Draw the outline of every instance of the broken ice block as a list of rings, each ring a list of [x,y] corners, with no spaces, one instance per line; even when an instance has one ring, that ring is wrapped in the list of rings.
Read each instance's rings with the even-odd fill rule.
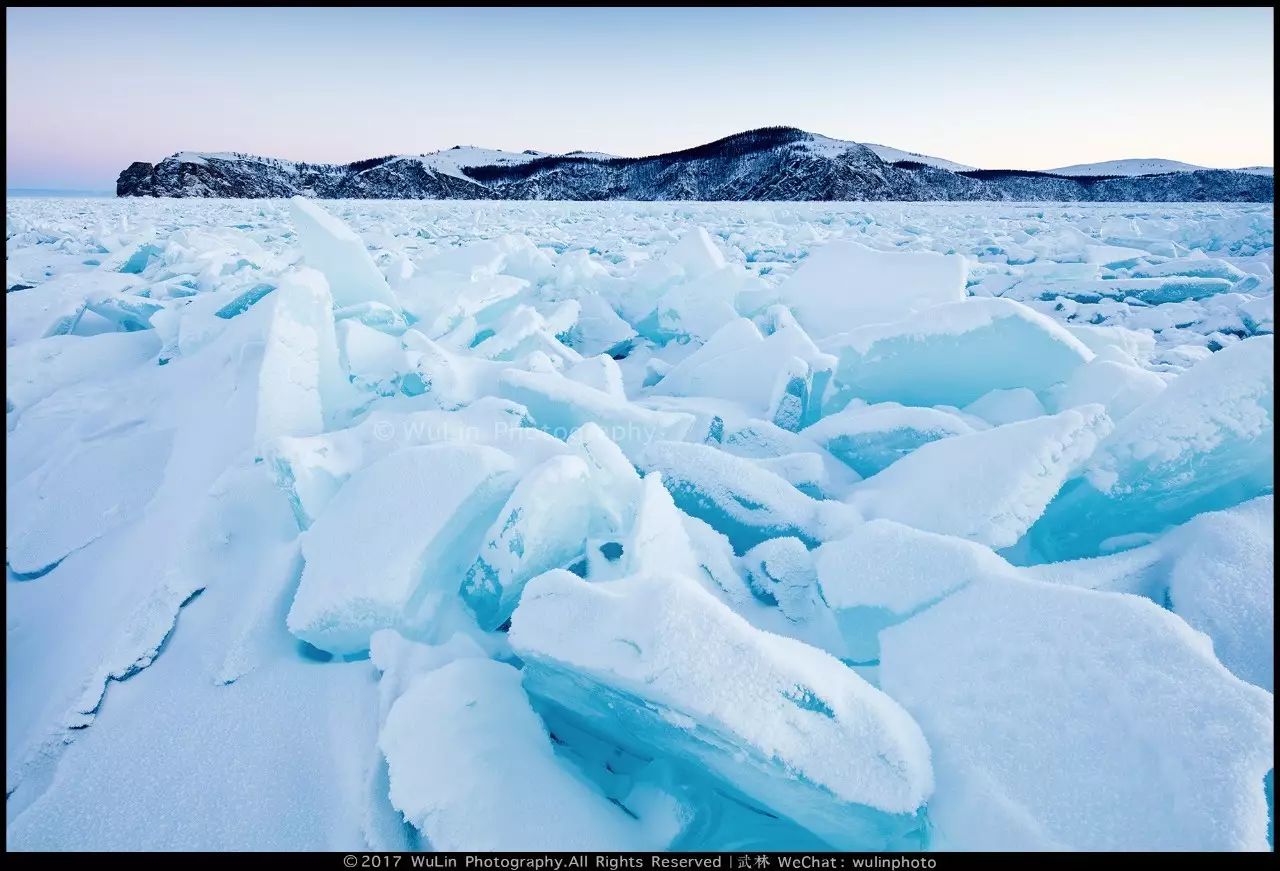
[[[525,405],[538,428],[564,438],[585,423],[594,422],[632,459],[638,457],[649,443],[657,440],[683,437],[693,422],[693,416],[683,413],[654,411],[628,402],[613,395],[551,372],[524,372],[508,368],[500,377],[498,387],[499,395]]]
[[[306,565],[286,623],[292,634],[318,648],[340,655],[362,652],[377,629],[396,627],[422,587],[453,593],[481,537],[514,484],[511,479],[512,459],[501,451],[483,446],[429,445],[396,451],[355,474],[344,484],[301,540]]]
[[[823,337],[869,324],[897,321],[935,305],[963,300],[965,296],[966,265],[963,257],[929,252],[877,251],[855,242],[839,240],[813,249],[779,289],[780,297],[791,305],[797,319],[812,336]]]
[[[919,530],[893,521],[878,519],[856,526],[848,536],[828,542],[813,551],[813,562],[822,597],[833,612],[852,659],[865,664],[879,660],[879,633],[979,578],[1015,573],[1015,569],[990,549],[964,539]]]
[[[390,802],[428,838],[433,849],[445,851],[481,851],[572,850],[599,851],[662,849],[667,844],[647,839],[637,820],[595,790],[556,753],[545,726],[531,707],[520,684],[520,672],[508,664],[465,657],[421,676],[394,702],[378,740],[390,768]]]
[[[768,539],[780,536],[795,536],[811,547],[835,534],[856,520],[856,514],[842,503],[815,499],[802,493],[782,478],[750,461],[702,444],[679,442],[654,442],[643,455],[642,467],[661,472],[664,484],[681,510],[706,521],[714,528],[728,536],[736,551],[741,553]]]
[[[840,849],[898,849],[923,846],[927,838],[923,807],[932,787],[929,750],[915,725],[896,704],[831,656],[797,641],[757,630],[692,580],[665,573],[592,584],[564,571],[553,571],[530,582],[515,613],[510,635],[513,647],[525,662],[525,684],[531,693],[570,713],[589,729],[623,745],[682,762],[689,778],[710,778],[730,793],[791,819]]]
[[[1037,520],[1065,482],[1089,458],[1101,438],[1110,432],[1111,424],[1101,406],[1095,405],[931,442],[854,487],[848,501],[867,517],[881,517],[898,521],[923,530],[957,536],[998,548],[1013,546]]]
[[[1107,539],[1138,533],[1155,533],[1205,511],[1224,508],[1272,490],[1274,473],[1274,337],[1258,335],[1217,352],[1177,378],[1164,391],[1126,416],[1101,446],[1082,477],[1068,483],[1030,533],[1037,551],[1051,560],[1097,555]]]
[[[496,629],[511,615],[527,580],[549,569],[567,567],[583,556],[595,503],[589,468],[583,460],[574,456],[558,456],[534,469],[521,480],[485,536],[482,544],[461,585],[461,592],[484,629]]]
[[[1004,298],[974,298],[928,308],[905,320],[863,327],[829,337],[822,347],[839,355],[836,380],[859,398],[869,402],[894,401],[917,406],[948,405],[962,408],[993,389],[1025,387],[1038,393],[1066,379],[1076,367],[1093,357],[1093,353],[1059,324],[1020,303]]]
[[[324,210],[319,204],[301,197],[293,197],[290,201],[290,211],[306,264],[322,272],[329,284],[335,306],[343,307],[370,301],[383,303],[398,309],[397,301],[384,276],[374,264],[362,240],[344,223]]]
[[[1272,695],[1237,679],[1215,660],[1208,641],[1175,615],[1140,597],[1096,592],[1000,577],[975,582],[908,620],[881,633],[880,686],[916,717],[932,748],[938,788],[928,807],[938,848],[958,850],[1030,850],[1267,849],[1268,810],[1262,782],[1274,763]]]
[[[975,429],[958,416],[938,409],[901,406],[896,403],[879,403],[874,405],[853,406],[826,417],[803,430],[802,435],[811,438],[863,477],[868,477],[876,474],[923,445],[944,438],[971,433]]]

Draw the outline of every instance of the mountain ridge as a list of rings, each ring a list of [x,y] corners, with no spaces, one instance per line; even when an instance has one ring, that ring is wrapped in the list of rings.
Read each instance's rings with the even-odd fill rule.
[[[850,201],[1029,200],[1078,201],[1270,201],[1275,194],[1272,176],[1229,170],[1198,169],[1149,175],[1072,175],[1024,170],[974,169],[951,161],[878,145],[838,140],[790,127],[768,127],[743,132],[681,150],[640,157],[622,157],[582,152],[551,154],[529,150],[519,153],[463,146],[423,155],[390,155],[341,164],[312,164],[231,152],[180,152],[157,163],[135,162],[117,180],[117,196],[219,197],[240,198],[303,196],[322,198],[554,200]]]

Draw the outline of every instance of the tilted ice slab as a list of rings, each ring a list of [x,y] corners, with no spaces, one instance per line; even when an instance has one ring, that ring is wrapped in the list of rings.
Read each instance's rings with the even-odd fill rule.
[[[509,480],[514,461],[502,451],[484,446],[430,445],[399,450],[351,476],[301,539],[306,565],[287,620],[289,631],[306,642],[337,655],[366,650],[373,631],[397,626],[422,584],[440,586],[459,578],[469,554],[458,556],[468,541],[476,541],[516,482]]]
[[[657,440],[682,438],[693,423],[692,415],[647,409],[553,372],[528,372],[510,369],[502,374],[498,387],[500,396],[521,403],[527,408],[537,427],[562,439],[585,423],[596,423],[633,461],[641,455],[647,445]]]
[[[694,771],[706,772],[746,798],[791,819],[840,849],[919,846],[925,838],[922,808],[932,787],[928,748],[911,719],[892,701],[834,658],[800,642],[756,630],[693,581],[676,575],[643,575],[593,585],[565,571],[553,571],[531,581],[514,616],[510,636],[514,650],[525,660],[525,685],[531,692],[577,715],[587,726],[623,745],[680,759]]]
[[[752,413],[760,414],[772,410],[780,380],[783,386],[795,376],[807,382],[801,416],[811,415],[809,396],[820,398],[836,362],[834,358],[820,351],[805,332],[783,307],[769,309],[773,330],[764,336],[752,321],[741,317],[724,325],[700,348],[670,369],[652,389],[653,394],[672,396],[707,396],[739,402]]]
[[[354,403],[354,393],[340,363],[330,294],[324,276],[312,269],[302,269],[285,277],[273,297],[271,318],[265,341],[258,386],[258,408],[256,440],[261,444],[280,436],[308,436],[317,434],[339,422]]]
[[[433,338],[441,336],[469,318],[494,317],[516,306],[518,295],[527,290],[529,282],[513,276],[483,272],[472,275],[427,271],[399,287],[395,293],[407,311],[420,321],[418,328]],[[430,269],[430,260],[425,268]]]
[[[802,434],[825,447],[828,451],[864,477],[875,475],[906,455],[926,444],[947,437],[972,433],[975,428],[957,416],[939,409],[902,406],[895,402],[850,407],[822,419],[803,430]]]
[[[931,306],[963,300],[965,296],[966,265],[963,257],[925,252],[878,251],[855,242],[841,240],[828,243],[813,250],[779,289],[779,296],[791,306],[798,321],[812,336],[823,337],[869,324],[898,321]]]
[[[1143,595],[1169,608],[1212,639],[1216,657],[1238,677],[1269,691],[1274,691],[1274,496],[1262,496],[1226,510],[1201,514],[1147,545],[1107,556],[1032,566],[1019,570],[1032,578],[1086,588]]]
[[[306,263],[324,274],[337,306],[343,307],[371,301],[398,308],[398,303],[383,274],[377,269],[362,240],[344,223],[315,202],[301,197],[293,197],[290,201],[290,213]]]
[[[380,458],[405,447],[445,443],[480,444],[499,448],[516,459],[521,468],[532,466],[566,450],[563,443],[539,431],[523,425],[524,409],[517,404],[488,396],[454,412],[435,409],[411,412],[373,411],[356,426],[308,437],[279,437],[265,444],[261,455],[270,465],[277,485],[287,493],[300,528],[309,526],[352,474]]]
[[[1272,490],[1274,473],[1274,339],[1270,335],[1246,339],[1215,353],[1180,376],[1160,394],[1128,415],[1101,445],[1082,477],[1069,483],[1032,530],[1032,542],[1042,555],[1052,560],[1096,555],[1108,539],[1136,533],[1155,533],[1205,511],[1220,509]]]
[[[389,766],[391,803],[441,851],[482,851],[575,850],[598,851],[661,849],[667,845],[651,840],[636,820],[595,790],[556,755],[546,728],[525,697],[520,672],[508,664],[464,657],[417,678],[393,704],[378,739]]]
[[[496,630],[514,610],[525,582],[549,569],[566,567],[583,556],[595,502],[588,464],[576,456],[558,456],[534,469],[520,481],[486,534],[479,552],[463,579],[461,591],[483,628]]]
[[[917,718],[933,749],[938,789],[928,806],[938,848],[989,850],[1267,850],[1267,808],[1262,781],[1273,764],[1273,704],[1271,695],[1234,677],[1214,658],[1208,641],[1177,617],[1143,598],[991,577],[967,587],[881,635],[880,685]]]
[[[1038,519],[1066,481],[1092,453],[1100,440],[1111,431],[1111,424],[1101,406],[1095,405],[931,442],[853,488],[848,501],[865,516],[895,520],[923,530],[957,536],[998,548],[1013,546]]]
[[[1038,393],[1066,379],[1076,367],[1092,358],[1093,353],[1059,324],[1012,299],[973,298],[927,308],[904,320],[856,328],[830,337],[822,343],[824,349],[839,355],[836,379],[860,398],[870,402],[895,401],[910,405],[926,406],[943,404],[962,407],[994,389],[1025,387]]]
[[[842,503],[815,499],[802,493],[784,479],[750,461],[701,444],[668,441],[651,443],[641,461],[642,468],[660,473],[677,506],[690,515],[701,518],[729,537],[737,552],[743,552],[767,539],[779,536],[795,536],[811,547],[830,537],[857,520],[855,513]]]

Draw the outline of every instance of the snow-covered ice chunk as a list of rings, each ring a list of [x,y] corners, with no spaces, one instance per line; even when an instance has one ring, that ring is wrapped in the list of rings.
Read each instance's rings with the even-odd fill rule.
[[[1274,496],[1260,497],[1228,510],[1203,514],[1169,534],[1166,548],[1175,552],[1169,574],[1168,601],[1170,609],[1213,640],[1215,656],[1238,677],[1269,691],[1274,691]]]
[[[563,438],[586,423],[596,423],[634,461],[652,441],[683,438],[693,423],[693,416],[684,413],[655,411],[630,403],[611,394],[555,373],[543,372],[526,372],[510,369],[502,373],[498,385],[499,395],[526,406],[537,427]]]
[[[814,249],[779,289],[780,297],[791,306],[798,321],[814,337],[824,337],[868,324],[898,321],[931,306],[963,300],[965,296],[966,265],[963,257],[930,252],[878,251],[852,241],[835,241]]]
[[[824,418],[803,430],[802,434],[814,440],[863,477],[871,477],[923,445],[944,438],[971,433],[975,428],[956,415],[939,409],[902,406],[896,403],[880,403],[872,405],[852,406]]]
[[[462,582],[461,592],[484,629],[496,629],[511,615],[527,580],[550,569],[567,567],[583,557],[594,507],[594,495],[587,462],[575,456],[558,456],[537,467],[521,480],[485,536],[479,552]]]
[[[164,303],[137,294],[125,293],[94,293],[87,298],[84,311],[98,316],[104,319],[116,329],[127,331],[147,330],[152,328],[152,318],[167,307]]]
[[[1226,510],[1201,514],[1148,544],[1105,556],[1031,566],[1019,570],[1030,578],[1092,589],[1139,594],[1167,607],[1213,639],[1215,655],[1238,677],[1272,692],[1274,686],[1274,496],[1262,496]]]
[[[1068,478],[1076,472],[1112,427],[1102,407],[1094,405],[968,434],[930,442],[854,488],[848,500],[866,516],[895,520],[923,530],[953,535],[998,548],[1013,546],[1037,520]]]
[[[1115,325],[1101,326],[1071,323],[1066,325],[1067,330],[1098,356],[1124,363],[1135,364],[1143,364],[1149,361],[1155,350],[1156,342],[1154,334],[1149,330],[1137,330]]]
[[[588,294],[579,299],[580,309],[577,323],[568,331],[565,342],[585,356],[599,353],[618,354],[629,349],[637,334],[630,324],[623,320],[605,299],[595,294]]]
[[[783,614],[794,622],[803,622],[811,618],[815,612],[824,606],[818,586],[813,556],[800,539],[788,536],[769,539],[751,549],[741,558],[751,590],[763,600],[776,604]]]
[[[334,316],[336,321],[351,320],[356,321],[381,332],[394,336],[402,335],[409,326],[402,312],[384,303],[374,302],[364,302],[353,305],[334,309]]]
[[[1238,342],[1208,357],[1172,382],[1167,389],[1126,416],[1100,447],[1081,478],[1071,481],[1032,530],[1032,542],[1040,553],[1051,560],[1097,555],[1106,539],[1137,533],[1155,533],[1205,511],[1224,508],[1272,490],[1274,473],[1274,337],[1260,336]]]
[[[666,292],[674,287],[683,287],[725,269],[727,264],[722,252],[703,227],[694,227],[684,234],[681,239],[658,258],[644,262],[631,278],[628,289],[620,301],[623,317],[635,324],[654,320],[655,306]]]
[[[569,378],[609,394],[615,398],[623,400],[627,399],[621,372],[616,362],[606,354],[601,354],[582,359],[565,370],[564,374]]]
[[[755,464],[779,476],[807,495],[821,500],[830,490],[840,485],[832,481],[821,453],[815,452],[795,452],[772,457],[752,458]]]
[[[335,654],[353,654],[367,649],[373,631],[396,626],[422,585],[454,591],[481,535],[511,489],[512,459],[501,451],[484,446],[430,445],[398,450],[350,477],[301,540],[306,565],[287,620],[291,633],[314,646]]]
[[[320,433],[340,420],[353,404],[350,384],[341,368],[330,295],[323,276],[313,269],[302,269],[285,277],[273,297],[270,324],[267,333],[258,382],[257,440],[261,443],[281,435],[304,436]]]
[[[963,408],[964,413],[977,417],[994,426],[1030,419],[1046,415],[1046,411],[1039,398],[1027,388],[994,389]],[[1079,402],[1073,404],[1078,405],[1087,403]]]
[[[640,463],[645,470],[661,472],[663,482],[680,509],[705,521],[728,537],[740,554],[768,539],[780,536],[795,536],[811,547],[835,534],[857,520],[855,513],[842,503],[815,499],[802,493],[781,477],[747,460],[702,444],[666,441],[650,444]]]
[[[611,440],[596,423],[588,423],[571,433],[566,442],[567,448],[586,463],[597,509],[592,518],[592,534],[613,534],[623,529],[634,508],[642,486],[639,474],[617,444]]]
[[[1174,615],[1141,598],[1003,578],[990,578],[972,584],[909,620],[882,632],[881,686],[917,718],[933,750],[937,789],[928,807],[938,849],[1015,850],[1267,849],[1268,814],[1262,779],[1273,766],[1272,696],[1235,678],[1215,660],[1207,640]]]
[[[390,768],[390,797],[393,804],[440,851],[598,851],[662,849],[666,844],[646,842],[643,828],[625,811],[594,790],[557,757],[545,726],[530,706],[521,685],[519,670],[502,663],[467,657],[419,677],[393,704],[378,740]]]
[[[784,379],[784,388],[797,369],[796,359],[808,370],[798,376],[808,382],[807,397],[798,397],[803,423],[817,418],[812,399],[820,399],[835,362],[834,358],[820,351],[785,309],[774,307],[769,312],[775,328],[765,337],[753,322],[744,318],[735,319],[721,328],[703,345],[668,371],[652,390],[653,394],[673,396],[710,396],[739,402],[754,413],[767,414],[776,410],[779,379]]]
[[[1239,305],[1239,310],[1243,323],[1251,333],[1270,333],[1274,331],[1274,295],[1270,295],[1251,299]]]
[[[431,644],[407,639],[394,629],[380,629],[370,637],[369,660],[380,673],[378,682],[380,715],[384,722],[393,704],[421,676],[460,659],[490,659],[489,655],[474,638],[459,632],[440,644]]]
[[[1167,382],[1154,372],[1121,362],[1098,357],[1076,369],[1067,381],[1049,390],[1050,401],[1060,410],[1095,403],[1103,405],[1112,420],[1118,422],[1165,390]]]
[[[525,662],[525,684],[530,692],[576,715],[586,727],[644,752],[682,760],[690,777],[710,775],[729,789],[809,829],[835,847],[849,849],[921,846],[926,837],[922,808],[932,787],[928,748],[915,725],[894,702],[829,655],[794,640],[756,630],[692,580],[663,573],[592,584],[564,571],[553,571],[531,581],[514,616],[510,636],[513,647]]]
[[[1066,379],[1076,367],[1092,358],[1093,353],[1059,324],[1020,303],[1004,298],[974,298],[929,308],[905,320],[857,328],[828,338],[822,347],[839,355],[837,379],[856,396],[869,402],[893,401],[922,406],[945,404],[961,408],[994,389],[1025,387],[1038,393]]]
[[[336,326],[341,363],[350,376],[353,382],[382,395],[393,395],[398,389],[400,376],[410,369],[405,351],[396,337],[380,331],[358,320],[350,319],[339,321]]]
[[[565,334],[576,321],[579,309],[576,301],[570,300],[561,303],[545,315],[532,306],[520,305],[505,315],[500,323],[496,322],[496,329],[486,331],[487,335],[473,344],[472,351],[475,355],[489,359],[513,361],[521,359],[531,353],[539,351],[563,365],[580,363],[581,357],[577,352],[560,342],[556,335]]]
[[[857,526],[848,536],[825,543],[813,552],[813,563],[822,597],[834,613],[852,659],[866,664],[879,658],[878,632],[899,622],[979,578],[1015,573],[1015,569],[987,547],[964,539],[918,530],[890,520],[876,519]]]
[[[683,235],[680,240],[665,253],[663,259],[666,263],[678,267],[687,278],[699,278],[724,267],[726,263],[723,253],[703,227],[694,227]]]
[[[323,273],[329,285],[335,306],[343,307],[371,301],[398,308],[397,301],[384,276],[376,267],[363,242],[349,227],[318,204],[301,196],[290,199],[290,213],[306,263]]]
[[[397,290],[397,296],[406,311],[419,321],[417,328],[433,338],[443,335],[467,318],[484,315],[493,318],[516,306],[516,297],[529,287],[529,282],[513,276],[483,274],[464,276],[448,272],[438,273],[433,272],[415,276]]]
[[[403,413],[375,410],[355,426],[307,438],[281,437],[265,445],[262,457],[270,463],[277,485],[287,493],[300,529],[308,527],[350,475],[380,458],[408,446],[444,443],[480,444],[498,448],[512,456],[523,471],[567,450],[563,442],[524,425],[525,410],[520,405],[488,396],[456,411],[432,410]]]

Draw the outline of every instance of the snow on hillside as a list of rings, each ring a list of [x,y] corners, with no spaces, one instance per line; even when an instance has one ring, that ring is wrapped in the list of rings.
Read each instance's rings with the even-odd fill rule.
[[[963,164],[945,159],[876,144],[866,143],[867,147],[883,160],[889,163],[901,161],[911,161],[954,172],[962,172],[976,169],[976,167]]]
[[[11,850],[637,850],[1269,850],[1269,774],[1274,768],[1274,215],[1270,204],[380,202],[368,200],[9,199],[7,215],[6,376],[6,847]]]
[[[465,167],[495,165],[519,165],[546,155],[540,152],[530,153],[517,153],[471,146],[459,146],[416,157],[402,157],[401,160],[418,160],[429,168],[441,173],[468,181],[472,180],[463,171]]]
[[[1211,168],[1173,160],[1149,158],[1145,159],[1125,159],[1086,164],[1081,164],[1044,170],[1044,172],[1068,176],[1132,176],[1178,172],[1190,172]],[[1236,171],[1262,175],[1273,175],[1273,167],[1255,166],[1237,169]]]

